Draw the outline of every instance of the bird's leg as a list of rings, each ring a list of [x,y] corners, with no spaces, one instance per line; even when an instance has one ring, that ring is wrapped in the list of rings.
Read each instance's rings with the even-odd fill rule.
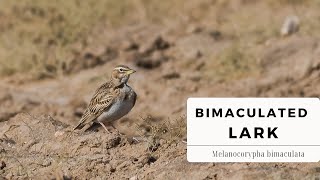
[[[108,130],[104,124],[105,123],[99,122],[99,124],[103,126],[103,127],[106,131],[106,132],[110,134],[109,130]]]
[[[116,127],[111,123],[110,124],[117,133],[118,135],[122,135]]]

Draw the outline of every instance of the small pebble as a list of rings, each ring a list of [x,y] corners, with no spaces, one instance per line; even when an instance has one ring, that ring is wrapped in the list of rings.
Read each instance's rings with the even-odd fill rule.
[[[56,131],[58,132],[55,132],[54,136],[57,137],[61,136],[66,132],[60,131]]]
[[[288,16],[285,20],[282,26],[281,31],[281,35],[283,36],[287,36],[292,34],[298,31],[299,29],[300,20],[299,19],[297,16]]]

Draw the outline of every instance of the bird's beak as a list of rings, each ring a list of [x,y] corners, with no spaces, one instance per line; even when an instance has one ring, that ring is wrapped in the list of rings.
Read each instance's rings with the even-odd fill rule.
[[[129,75],[135,73],[136,71],[132,69],[129,70],[129,72],[128,70],[126,74]]]

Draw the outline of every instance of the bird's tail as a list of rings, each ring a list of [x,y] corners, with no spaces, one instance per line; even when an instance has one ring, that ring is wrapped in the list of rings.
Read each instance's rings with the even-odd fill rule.
[[[73,128],[73,131],[77,129],[81,129],[81,123],[77,123],[79,124],[77,125]]]

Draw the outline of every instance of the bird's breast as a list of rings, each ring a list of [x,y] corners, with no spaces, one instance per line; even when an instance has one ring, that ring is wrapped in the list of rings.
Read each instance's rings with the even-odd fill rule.
[[[125,87],[120,89],[120,95],[116,98],[114,100],[111,106],[104,112],[99,116],[97,120],[101,122],[109,122],[117,120],[129,113],[132,108],[133,108],[135,101],[135,94],[131,88],[129,87]]]

